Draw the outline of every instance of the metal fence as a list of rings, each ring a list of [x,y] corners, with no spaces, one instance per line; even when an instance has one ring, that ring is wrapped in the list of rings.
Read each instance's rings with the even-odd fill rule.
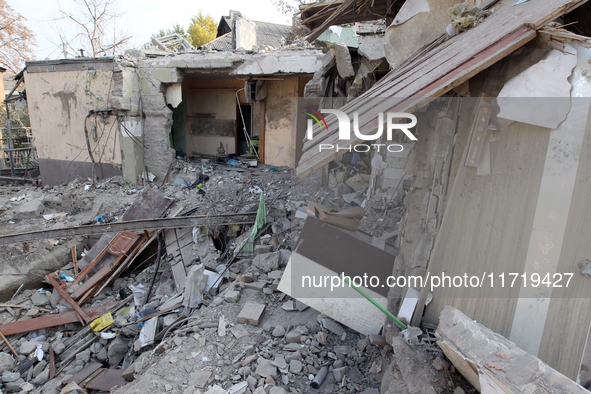
[[[0,128],[0,170],[2,175],[9,174],[13,176],[17,175],[25,176],[32,171],[38,169],[38,164],[36,148],[33,145],[32,136],[30,127],[16,127],[11,128],[13,145],[13,149],[9,149],[9,141],[6,128]],[[11,168],[11,157],[12,155],[12,166]]]

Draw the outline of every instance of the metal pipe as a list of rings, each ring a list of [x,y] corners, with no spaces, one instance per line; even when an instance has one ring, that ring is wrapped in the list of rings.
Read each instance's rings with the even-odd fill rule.
[[[240,224],[251,224],[255,222],[256,213],[248,214],[228,214],[205,216],[178,217],[153,219],[144,219],[132,221],[106,223],[108,224],[91,225],[48,230],[37,231],[0,236],[0,245],[19,242],[24,242],[39,239],[70,237],[84,235],[102,234],[109,231],[115,232],[128,231],[140,231],[154,229],[183,228],[206,226]]]
[[[363,296],[389,317],[400,327],[404,330],[408,327],[380,304],[368,295],[362,290],[353,284],[345,277],[341,273],[341,278],[360,294]]]
[[[328,371],[328,366],[323,366],[312,381],[311,383],[311,387],[315,389],[318,389],[324,380],[327,375]]]

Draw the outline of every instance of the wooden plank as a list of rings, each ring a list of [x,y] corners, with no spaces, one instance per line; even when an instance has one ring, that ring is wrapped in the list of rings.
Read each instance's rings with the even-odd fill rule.
[[[122,387],[128,383],[122,376],[123,371],[120,369],[105,369],[101,374],[84,385],[84,388],[91,390],[96,390],[109,392],[115,385]]]
[[[63,312],[65,313],[56,314],[25,320],[0,325],[0,331],[5,335],[12,335],[56,326],[65,324],[78,322],[78,319],[76,311]],[[100,305],[86,308],[84,310],[91,320],[103,315],[109,308],[117,304],[117,302],[112,302],[104,305]]]
[[[477,55],[471,58],[467,62],[443,75],[437,72],[433,81],[419,87],[414,91],[408,89],[403,93],[399,92],[385,93],[399,96],[408,93],[407,99],[397,98],[377,100],[375,97],[368,101],[370,106],[354,110],[360,113],[359,124],[360,132],[365,134],[378,128],[377,112],[412,112],[459,85],[500,59],[531,40],[535,37],[535,31],[528,27],[522,27]],[[319,142],[344,147],[363,142],[352,135],[351,140],[342,141],[338,140],[338,135],[327,136],[324,132],[325,141],[322,141],[323,133],[315,133],[314,144],[308,140],[304,145],[305,151],[296,170],[298,177],[305,176],[321,166],[326,164],[346,151],[342,149],[337,152],[331,150],[315,151],[315,144]],[[329,130],[339,130],[336,124],[331,125],[327,120]]]
[[[174,201],[163,196],[157,189],[146,187],[140,195],[132,204],[126,212],[122,216],[119,221],[123,222],[144,219],[154,219],[162,216]],[[106,246],[115,236],[116,232],[106,232],[83,258],[79,262],[80,265],[85,266],[95,259]]]
[[[79,285],[73,293],[72,292],[72,297],[77,300],[80,300],[81,304],[85,303],[81,299],[84,294],[93,289],[101,283],[112,271],[111,266],[107,265],[102,268],[88,280],[83,283],[80,287]]]
[[[116,265],[131,249],[140,236],[137,234],[130,232],[121,232],[116,234],[113,238],[98,255],[75,279],[70,285],[71,288],[76,285],[90,273],[91,271],[101,260],[107,254],[115,256],[115,261],[111,264]]]
[[[179,304],[173,305],[173,306],[154,313],[144,317],[136,321],[138,322],[135,323],[139,323],[150,319],[172,311],[175,309],[182,307],[182,303],[177,303]]]
[[[102,364],[94,362],[88,364],[82,369],[73,375],[69,380],[70,382],[72,381],[84,387],[83,382],[85,380],[89,377],[93,375],[96,371],[102,368]]]
[[[514,124],[497,133],[497,140],[491,146],[491,159],[494,164],[493,174],[484,177],[476,175],[476,168],[461,166],[459,172],[466,172],[456,177],[448,200],[440,229],[434,245],[429,264],[429,271],[432,275],[444,271],[449,275],[458,272],[491,272],[493,266],[495,273],[514,272],[516,262],[523,262],[527,252],[535,210],[531,203],[537,199],[546,151],[548,147],[549,129],[523,124]],[[425,310],[424,322],[435,324],[439,322],[439,312],[447,305],[453,306],[492,330],[504,336],[509,335],[519,288],[504,289],[504,298],[498,298],[497,289],[478,289],[478,299],[466,297],[464,289],[447,289],[444,296],[437,291],[433,292],[434,299]]]
[[[467,80],[466,76],[470,76],[487,67],[530,40],[535,36],[535,29],[582,4],[584,0],[542,0],[535,2],[526,2],[515,7],[508,2],[495,11],[478,26],[454,37],[397,69],[393,70],[369,91],[341,108],[346,114],[358,111],[360,132],[367,135],[377,128],[377,112],[404,112],[427,102],[432,95],[438,96]],[[329,135],[316,128],[313,142],[307,141],[304,146],[305,151],[296,170],[298,177],[304,176],[344,153],[325,150],[321,152],[310,150]],[[390,102],[377,109],[375,104],[368,106],[370,98],[383,97],[415,97],[419,95],[425,99],[402,105],[395,99],[383,100]],[[330,116],[327,120],[329,130],[335,133],[338,129],[336,117]],[[337,136],[333,136],[325,143],[334,143]],[[351,144],[359,143],[359,140],[350,140]],[[517,32],[519,37],[511,36]],[[496,46],[494,52],[489,50]],[[524,29],[524,25],[531,26]]]
[[[90,323],[92,320],[90,316],[80,307],[60,285],[61,284],[57,283],[54,277],[57,274],[53,273],[46,276],[47,279],[50,283],[58,292],[62,297],[64,299],[73,307],[76,312],[86,323]]]

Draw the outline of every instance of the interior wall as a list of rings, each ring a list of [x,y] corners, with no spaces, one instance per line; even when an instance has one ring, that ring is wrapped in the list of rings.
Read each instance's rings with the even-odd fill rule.
[[[231,78],[202,78],[187,76],[182,83],[183,94],[186,102],[186,147],[188,155],[216,155],[218,146],[222,143],[226,154],[235,153],[236,124],[237,108],[236,92],[244,87],[244,81]],[[237,93],[241,103],[245,102],[244,90]]]
[[[286,76],[281,80],[268,80],[268,95],[265,106],[265,164],[277,166],[292,166],[292,98],[298,97],[299,87],[299,76]]]

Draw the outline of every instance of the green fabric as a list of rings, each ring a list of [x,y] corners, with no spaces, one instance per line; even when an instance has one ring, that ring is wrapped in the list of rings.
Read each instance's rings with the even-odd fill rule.
[[[237,257],[249,257],[253,255],[254,249],[254,239],[259,230],[267,223],[266,214],[265,204],[264,199],[264,193],[261,192],[259,206],[254,226],[253,227],[250,236],[246,239],[235,249],[234,256]]]

